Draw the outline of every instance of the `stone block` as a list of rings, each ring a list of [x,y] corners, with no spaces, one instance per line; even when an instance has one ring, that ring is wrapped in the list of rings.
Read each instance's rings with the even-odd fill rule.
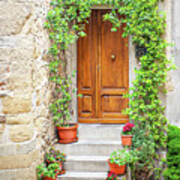
[[[14,91],[27,92],[32,93],[32,85],[31,72],[31,68],[27,69],[26,70],[25,68],[26,72],[22,72],[22,71],[18,73],[18,71],[15,73],[12,72],[8,80],[8,84],[7,86],[9,90]],[[23,68],[20,65],[19,69]],[[23,77],[22,75],[23,73]]]
[[[4,115],[0,115],[0,123],[5,123],[6,121],[6,117]]]
[[[119,150],[117,149],[122,149],[122,145],[120,141],[96,141],[91,141],[87,140],[85,141],[80,141],[77,143],[64,145],[62,144],[56,144],[53,146],[63,152],[64,152],[70,156],[78,156],[85,153],[87,156],[91,156],[92,154],[95,156],[108,156],[114,151]]]
[[[19,36],[15,36],[7,38],[0,38],[0,64],[2,64],[4,68],[4,71],[7,71],[7,74],[3,73],[8,76],[5,79],[7,83],[6,84],[6,89],[12,92],[17,95],[25,94],[30,93],[28,94],[32,94],[33,89],[32,86],[32,72],[33,74],[32,65],[33,59],[34,43],[33,36],[29,35],[27,36],[21,35],[17,35]],[[7,41],[9,42],[7,43],[3,43]]]
[[[19,180],[37,180],[36,171],[36,167],[32,167],[30,168],[18,170],[16,172],[16,179]]]
[[[30,113],[26,114],[22,114],[14,115],[10,115],[6,117],[6,123],[9,124],[15,125],[16,124],[29,124],[33,119],[33,115]]]
[[[0,124],[0,138],[1,138],[4,132],[5,128],[5,124]]]
[[[3,62],[3,66],[8,68],[8,72],[10,70],[18,71],[19,73],[19,70],[24,70],[24,72],[27,68],[27,66],[33,66],[28,62],[32,61],[33,57],[34,45],[34,37],[31,35],[18,35],[16,36],[0,37],[0,60],[2,64]],[[10,64],[11,66],[11,67],[9,66]],[[22,66],[23,65],[25,66]]]
[[[109,169],[107,161],[109,157],[109,156],[77,156],[71,156],[66,158],[65,167],[66,171],[81,172],[108,172]]]
[[[34,132],[33,134],[33,129],[30,127],[26,125],[15,125],[17,126],[10,127],[9,130],[9,137],[11,141],[16,142],[22,142],[27,141],[31,139],[32,139]]]
[[[49,77],[47,65],[48,64],[39,62],[34,62],[33,66],[33,70],[34,72],[32,77],[33,79],[33,87],[40,87],[44,86],[48,84],[48,75]]]
[[[41,106],[36,106],[36,111],[34,112],[34,116],[35,118],[33,119],[36,119],[40,117],[45,117],[49,116],[49,109],[47,105],[46,107],[43,103]]]
[[[35,118],[34,123],[35,127],[39,130],[41,130],[43,127],[45,121],[47,121],[47,119],[43,117],[41,117],[36,119]]]
[[[1,24],[0,29],[0,35],[12,35],[20,33],[27,20],[30,18],[32,11],[32,5],[30,4],[20,3],[16,3],[5,1],[6,2],[1,1],[0,4],[0,20]]]
[[[31,166],[35,161],[39,159],[40,154],[39,150],[36,150],[27,154],[16,155],[0,156],[0,169],[11,169],[26,168],[31,167]],[[18,178],[17,180],[19,180]]]
[[[34,138],[30,141],[18,144],[16,143],[1,144],[0,147],[0,156],[16,155],[21,154],[26,154],[33,151],[35,148],[36,150],[36,145],[37,141],[36,137]]]
[[[30,168],[16,169],[0,170],[0,174],[1,180],[37,180],[36,176],[36,172],[35,167],[32,167]]]
[[[2,98],[2,103],[3,107],[2,109],[3,113],[8,114],[16,114],[30,112],[32,107],[32,98],[30,97],[22,97],[19,96],[15,97],[6,97]]]
[[[49,91],[48,90],[48,84],[44,85],[46,86],[42,86],[42,87],[37,89],[36,92],[36,105],[39,106],[43,104],[46,106],[49,106],[50,102],[51,94],[53,92]]]

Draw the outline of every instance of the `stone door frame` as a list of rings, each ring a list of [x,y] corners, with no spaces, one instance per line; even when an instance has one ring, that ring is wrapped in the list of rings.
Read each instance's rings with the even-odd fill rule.
[[[131,37],[129,37],[129,41],[128,45],[129,49],[129,87],[133,86],[132,85],[132,81],[135,79],[135,75],[134,71],[135,67],[138,67],[138,63],[136,58],[135,55],[135,48],[133,44],[132,43]],[[66,56],[68,61],[67,64],[67,70],[68,74],[71,74],[74,70],[77,71],[77,42],[69,46],[68,50],[66,52]],[[77,102],[77,95],[76,97],[73,93],[72,95],[72,104],[71,104],[73,112],[72,121],[73,122],[77,122],[78,118],[77,107],[78,109]],[[72,80],[72,88],[77,88],[77,72],[76,75]],[[109,7],[105,6],[96,6],[91,9],[110,9]]]
[[[128,44],[129,48],[129,87],[132,87],[132,83],[135,78],[135,73],[134,71],[135,67],[138,67],[138,62],[135,55],[135,48],[133,44],[132,43],[132,38],[130,35]],[[67,64],[67,70],[68,74],[71,74],[72,71],[77,71],[77,43],[73,43],[75,44],[70,45],[67,51],[66,52],[66,56],[68,61]],[[160,9],[163,9],[166,13],[168,18],[167,19],[167,27],[165,37],[165,39],[169,41],[170,42],[172,42],[171,31],[171,8],[170,8],[172,4],[169,1],[168,3],[160,4]],[[77,98],[76,96],[72,94],[72,104],[71,104],[73,112],[72,120],[73,122],[77,122],[78,117],[77,108]],[[169,119],[171,119],[169,110],[168,101],[168,94],[166,98],[166,96],[164,96],[161,98],[164,105],[166,105],[166,114]],[[77,73],[76,75],[73,79],[72,88],[76,88],[77,86]],[[111,9],[107,6],[95,6],[91,9]],[[167,53],[168,59],[171,55],[171,47],[168,47],[167,49]]]

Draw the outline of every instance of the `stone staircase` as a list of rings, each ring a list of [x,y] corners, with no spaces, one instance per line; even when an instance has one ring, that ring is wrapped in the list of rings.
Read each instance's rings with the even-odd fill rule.
[[[56,144],[56,148],[63,152],[67,155],[67,159],[65,164],[66,174],[58,177],[59,179],[64,180],[105,180],[107,176],[108,168],[107,160],[111,152],[118,149],[122,148],[121,144],[120,133],[123,125],[102,125],[92,124],[94,125],[86,124],[79,124],[79,140],[77,143],[64,145],[62,144]],[[119,180],[123,180],[123,177],[119,177]]]

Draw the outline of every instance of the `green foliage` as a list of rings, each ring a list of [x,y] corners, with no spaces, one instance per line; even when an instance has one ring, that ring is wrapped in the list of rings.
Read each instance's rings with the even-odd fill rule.
[[[168,141],[167,145],[168,149],[167,156],[167,166],[168,166],[166,170],[164,171],[164,175],[166,180],[179,180],[180,178],[180,128],[179,128],[175,126],[169,125],[168,130]]]
[[[51,73],[52,76],[50,78],[56,85],[54,95],[54,100],[52,104],[50,105],[50,109],[53,116],[53,121],[55,122],[56,126],[64,126],[68,125],[68,121],[72,120],[71,119],[70,107],[70,103],[72,99],[70,91],[70,86],[72,83],[71,76],[68,75],[64,77],[61,77],[58,73],[54,74]]]
[[[49,165],[48,166],[47,168],[43,162],[42,164],[41,164],[37,166],[37,170],[38,180],[41,180],[42,177],[46,177],[55,178],[58,170],[60,170],[59,164],[57,163],[53,163]]]
[[[49,151],[49,153],[46,153],[45,156],[45,160],[52,163],[53,162],[64,162],[65,161],[65,157],[66,157],[64,153],[60,152],[60,151],[53,148],[52,147]]]
[[[55,83],[54,101],[50,108],[55,122],[57,126],[66,125],[68,120],[71,120],[71,110],[70,103],[72,99],[70,91],[71,77],[66,74],[66,64],[65,51],[68,47],[68,45],[76,41],[81,36],[85,36],[84,29],[84,25],[91,13],[92,6],[97,5],[108,5],[113,8],[110,12],[104,15],[104,20],[109,20],[112,24],[112,31],[116,31],[119,26],[125,23],[126,25],[124,29],[123,37],[132,36],[132,41],[138,51],[138,49],[143,49],[144,53],[138,53],[138,58],[140,66],[139,68],[135,70],[136,78],[134,82],[129,94],[125,96],[129,99],[129,107],[126,112],[139,130],[145,129],[146,133],[151,134],[151,138],[140,141],[145,144],[140,150],[143,154],[148,145],[149,141],[154,150],[143,159],[142,160],[145,167],[153,158],[150,168],[147,168],[150,174],[156,171],[155,164],[155,160],[158,160],[159,158],[156,152],[160,149],[166,148],[166,142],[167,138],[165,133],[167,121],[164,115],[164,108],[159,98],[159,94],[164,88],[164,84],[166,81],[167,71],[171,69],[170,62],[166,56],[166,49],[169,44],[162,38],[165,31],[165,17],[163,13],[158,10],[158,6],[159,0],[67,0],[51,0],[51,7],[52,7],[47,16],[47,21],[44,26],[49,30],[49,36],[52,44],[49,52],[52,57],[52,60],[49,65],[51,75],[50,80]],[[120,14],[125,18],[118,19]]]
[[[136,161],[133,163],[131,163],[131,167],[132,173],[133,178],[138,180],[140,179],[144,179],[149,180],[147,179],[153,178],[153,173],[152,168],[155,172],[154,165],[154,159],[156,159],[156,152],[155,145],[153,137],[150,133],[149,130],[144,129],[140,129],[136,127],[134,127],[134,133],[132,141],[133,141],[132,146],[132,151],[136,151],[137,161]]]
[[[137,161],[137,157],[136,153],[138,152],[134,151],[128,151],[125,149],[121,149],[123,150],[118,150],[111,153],[109,161],[111,162],[109,163],[114,163],[120,165],[118,166],[123,165],[135,162]]]

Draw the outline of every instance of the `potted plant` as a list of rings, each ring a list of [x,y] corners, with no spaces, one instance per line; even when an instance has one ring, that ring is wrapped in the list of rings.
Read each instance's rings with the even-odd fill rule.
[[[58,127],[57,125],[57,128],[59,140],[58,142],[62,144],[66,144],[76,142],[78,141],[77,133],[78,125],[76,124],[69,124],[66,126],[60,126]]]
[[[122,145],[125,146],[131,146],[132,144],[132,140],[133,134],[132,136],[133,132],[134,124],[132,123],[126,123],[124,127],[123,126],[123,130],[121,136]]]
[[[46,167],[44,163],[41,164],[36,167],[38,180],[44,179],[43,178],[43,174],[45,170]]]
[[[44,163],[41,164],[37,166],[37,170],[38,180],[42,180],[40,179],[47,180],[57,180],[57,175],[58,175],[60,170],[61,170],[58,163],[52,163],[46,167]]]
[[[117,174],[114,173],[110,171],[108,173],[108,178],[107,176],[106,180],[117,180]]]
[[[58,163],[61,170],[60,172],[59,170],[59,174],[64,174],[65,172],[64,167],[65,157],[66,157],[64,153],[62,153],[58,150],[56,150],[53,148],[52,148],[48,151],[50,152],[45,154],[45,159],[47,164],[56,163]]]
[[[112,172],[118,175],[121,175],[125,173],[126,165],[126,164],[130,163],[131,159],[131,155],[130,152],[126,151],[126,149],[121,149],[123,150],[118,150],[111,153],[109,160],[108,158],[109,169],[110,167],[110,172]]]
[[[78,124],[76,123],[72,123],[72,112],[71,103],[72,99],[71,94],[77,92],[76,91],[75,89],[71,90],[70,86],[72,83],[72,77],[76,76],[74,71],[71,76],[67,75],[66,74],[61,77],[58,75],[59,76],[55,76],[55,75],[51,77],[54,82],[55,80],[56,86],[56,93],[54,93],[54,100],[50,107],[50,110],[52,114],[52,117],[56,127],[59,140],[58,142],[64,144],[70,143],[77,142],[78,139],[77,134]],[[50,69],[52,69],[51,71],[52,75],[55,70],[54,71],[54,66],[59,66],[59,64],[58,63],[54,65],[53,63],[50,63]]]

